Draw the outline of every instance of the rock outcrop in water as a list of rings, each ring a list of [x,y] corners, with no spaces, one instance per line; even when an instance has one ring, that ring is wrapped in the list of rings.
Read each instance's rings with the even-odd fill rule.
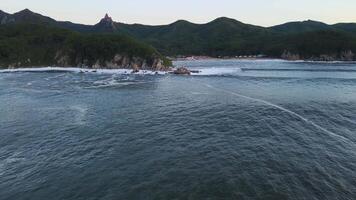
[[[191,71],[188,69],[184,67],[180,67],[178,68],[173,71],[173,74],[180,75],[191,75]]]

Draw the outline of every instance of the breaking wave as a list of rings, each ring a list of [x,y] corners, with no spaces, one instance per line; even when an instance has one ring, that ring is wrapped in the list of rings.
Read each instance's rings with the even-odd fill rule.
[[[6,69],[0,70],[0,73],[4,73],[25,72],[62,72],[83,73],[89,73],[108,74],[129,74],[133,73],[133,70],[129,69],[96,69],[78,68],[74,68],[54,67],[41,67],[39,68],[26,68]],[[134,74],[143,75],[158,75],[156,74],[163,75],[169,73],[167,72],[159,71],[141,70],[138,72]]]

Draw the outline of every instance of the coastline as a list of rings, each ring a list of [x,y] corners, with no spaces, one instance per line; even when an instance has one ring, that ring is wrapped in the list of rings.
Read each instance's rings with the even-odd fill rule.
[[[175,68],[182,67],[174,65],[168,69],[164,70],[151,70],[145,69],[123,68],[104,68],[106,67],[98,68],[80,67],[52,66],[39,66],[8,68],[4,68],[0,66],[0,73],[21,72],[33,72],[52,71],[67,72],[90,73],[111,73],[113,72],[125,74],[167,74],[173,72]],[[204,58],[199,58],[195,59],[187,58],[182,58],[172,59],[172,62],[191,61],[205,61],[216,60],[220,61],[227,60],[253,61],[280,61],[285,62],[306,63],[343,63],[348,64],[348,63],[352,64],[356,63],[356,61],[344,61],[338,60],[328,61],[306,60],[291,60],[279,58],[233,58],[235,57],[227,58],[206,57]]]
[[[275,63],[282,62],[291,63],[330,64],[356,64],[356,61],[319,61],[297,60],[289,60],[273,58],[243,59],[229,58],[231,59],[214,58],[210,58],[200,59],[194,60],[188,59],[190,60],[185,59],[173,60],[174,65],[167,70],[153,70],[126,68],[115,69],[105,68],[71,67],[49,66],[26,67],[12,68],[0,68],[0,74],[13,73],[19,73],[23,72],[32,73],[42,73],[46,72],[59,73],[67,73],[90,74],[109,74],[132,75],[201,75],[199,76],[209,75],[232,74],[245,71],[247,70],[243,68],[229,69],[231,68],[220,68],[218,67],[207,70],[208,69],[192,68],[187,66],[185,62],[201,62],[203,63],[211,61],[227,61],[256,62],[277,62]]]
[[[36,67],[20,68],[4,69],[0,69],[0,73],[6,73],[27,72],[66,72],[83,73],[87,73],[108,74],[128,74],[147,75],[162,75],[167,74],[170,72],[168,71],[159,71],[143,70],[135,71],[135,69],[107,69],[103,68],[99,69],[86,68],[74,67],[52,67],[46,66],[48,67]]]
[[[310,59],[286,59],[273,57],[269,57],[257,58],[249,57],[239,58],[233,57],[225,58],[227,57],[222,58],[218,57],[209,57],[191,56],[193,57],[189,57],[181,58],[183,57],[177,58],[171,58],[171,60],[175,62],[180,61],[195,61],[214,60],[232,60],[251,61],[279,61],[292,62],[311,63],[356,63],[356,60],[337,60],[339,59],[331,60],[320,60],[314,59],[316,60]]]

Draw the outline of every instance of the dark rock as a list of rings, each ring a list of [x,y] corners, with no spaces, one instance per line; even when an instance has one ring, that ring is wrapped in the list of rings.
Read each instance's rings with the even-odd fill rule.
[[[136,68],[137,69],[133,69],[132,72],[133,73],[138,73],[140,70]]]
[[[190,70],[191,73],[196,74],[200,73],[202,71],[196,70]]]
[[[191,71],[188,69],[184,67],[180,67],[178,68],[172,72],[174,73],[172,74],[181,75],[191,75]]]
[[[288,60],[292,60],[292,61],[296,60],[300,60],[301,58],[299,54],[294,54],[289,51],[285,50],[281,56],[282,59]]]
[[[349,51],[345,51],[341,53],[340,58],[342,61],[353,61],[355,59],[355,55],[350,49]]]

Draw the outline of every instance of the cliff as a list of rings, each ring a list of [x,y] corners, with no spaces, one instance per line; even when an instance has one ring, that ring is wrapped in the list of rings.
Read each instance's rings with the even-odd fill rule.
[[[165,64],[165,62],[162,58],[153,56],[150,58],[144,58],[136,56],[132,56],[121,54],[115,54],[112,58],[102,59],[98,58],[91,62],[88,57],[80,57],[82,56],[73,57],[66,52],[58,51],[54,59],[55,66],[68,67],[76,66],[78,67],[98,69],[104,68],[107,69],[124,69],[143,70],[164,71],[169,69],[170,64]]]

